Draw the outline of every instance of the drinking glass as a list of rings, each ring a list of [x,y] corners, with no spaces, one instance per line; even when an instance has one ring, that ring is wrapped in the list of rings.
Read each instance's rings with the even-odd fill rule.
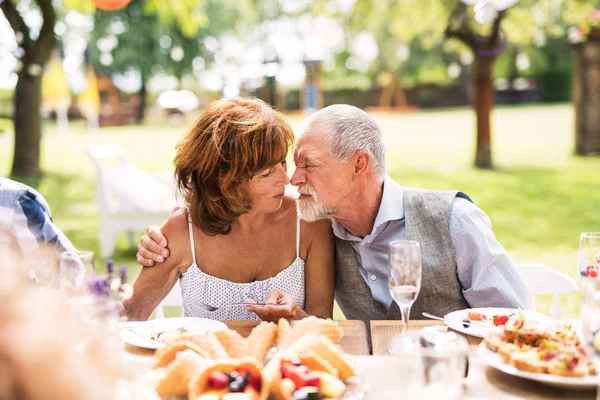
[[[71,287],[78,288],[91,279],[96,275],[95,270],[94,253],[91,251],[68,251],[61,254],[60,259],[60,284],[61,288],[67,288]]]
[[[420,244],[415,241],[400,240],[391,242],[389,246],[388,255],[389,255],[388,262],[390,270],[390,274],[388,283],[391,295],[399,307],[402,315],[402,332],[405,333],[408,327],[408,323],[410,316],[410,310],[420,291],[422,274],[422,270]]]
[[[438,399],[457,400],[463,398],[463,380],[466,371],[468,344],[465,338],[453,332],[446,332],[433,327],[427,327],[418,332],[412,332],[396,336],[389,348],[390,353],[398,358],[399,362],[401,378],[405,384],[400,398],[411,399]]]
[[[584,281],[585,290],[582,295],[582,301],[580,311],[580,316],[582,323],[582,331],[585,349],[587,354],[591,359],[594,364],[597,371],[600,369],[600,281],[596,278],[589,278]],[[595,399],[600,400],[600,381],[598,381],[597,395]]]
[[[580,240],[578,261],[580,275],[582,279],[589,278],[596,278],[598,275],[598,271],[600,268],[600,232],[585,232],[581,234]]]

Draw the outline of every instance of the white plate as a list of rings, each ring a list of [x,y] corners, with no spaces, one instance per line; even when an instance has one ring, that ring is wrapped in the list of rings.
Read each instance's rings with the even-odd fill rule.
[[[134,346],[152,349],[158,349],[164,347],[164,342],[151,339],[159,333],[163,333],[162,337],[165,338],[167,334],[170,337],[178,335],[177,330],[182,328],[188,333],[192,333],[196,334],[208,331],[220,331],[229,329],[224,323],[219,321],[209,319],[189,317],[185,318],[169,318],[145,321],[125,322],[120,324],[120,336],[123,341]]]
[[[596,388],[598,376],[578,377],[565,377],[547,374],[522,371],[504,362],[500,355],[488,349],[483,342],[478,347],[478,353],[481,358],[488,366],[513,376],[519,377],[535,381],[556,387],[571,389],[589,389]]]
[[[476,337],[482,338],[486,336],[493,327],[492,317],[496,315],[509,315],[518,313],[516,309],[504,308],[474,308],[472,309],[459,310],[448,314],[444,316],[444,321],[447,326],[456,331]],[[489,320],[483,321],[471,321],[471,325],[467,328],[464,327],[462,323],[463,319],[468,318],[469,311],[473,311],[484,314],[489,318]],[[527,320],[535,320],[543,322],[550,321],[550,318],[542,314],[531,311],[522,311],[524,314]]]

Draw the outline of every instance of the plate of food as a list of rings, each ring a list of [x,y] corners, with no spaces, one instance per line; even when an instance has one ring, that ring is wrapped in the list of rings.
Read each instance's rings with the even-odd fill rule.
[[[280,320],[278,324],[264,321],[255,327],[245,339],[233,330],[211,332],[168,340],[165,347],[155,352],[152,370],[148,371],[144,380],[161,398],[170,400],[197,399],[281,400],[288,399],[311,399],[362,400],[369,389],[368,383],[356,372],[353,360],[337,345],[344,333],[335,321],[308,317],[292,325],[286,320]],[[277,348],[276,354],[267,362],[266,357],[267,351],[273,347]]]
[[[485,338],[478,348],[479,355],[487,365],[508,374],[558,387],[574,389],[588,389],[595,388],[597,384],[597,377],[593,363],[586,355],[578,333],[571,324],[554,324],[545,326],[534,321],[522,320],[512,317],[505,325],[493,329]]]
[[[224,323],[219,321],[209,319],[190,317],[182,317],[178,318],[170,318],[142,321],[124,322],[120,324],[120,336],[122,340],[131,345],[144,348],[155,349],[163,348],[166,342],[176,338],[184,334],[197,334],[209,331],[221,331],[229,329]]]
[[[453,330],[476,337],[483,338],[496,326],[500,326],[506,323],[513,316],[520,317],[532,321],[542,322],[546,323],[550,321],[549,317],[534,311],[523,311],[519,309],[503,308],[473,308],[469,309],[460,310],[444,315],[444,323]]]

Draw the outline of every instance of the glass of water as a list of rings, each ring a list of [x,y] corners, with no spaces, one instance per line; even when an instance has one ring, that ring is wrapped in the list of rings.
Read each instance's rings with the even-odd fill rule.
[[[580,310],[580,314],[582,323],[582,332],[583,340],[586,352],[598,372],[600,365],[600,279],[596,278],[589,278],[584,280],[584,290],[582,294],[582,301]],[[596,399],[600,400],[600,381],[599,379]]]
[[[78,288],[96,276],[94,254],[92,251],[66,251],[60,255],[60,284],[61,288]]]
[[[463,380],[465,376],[467,361],[468,343],[465,338],[453,332],[446,332],[433,327],[427,327],[418,332],[411,332],[403,335],[399,335],[394,338],[389,349],[390,353],[398,358],[402,378],[406,384],[403,388],[403,393],[398,393],[402,399],[438,399],[457,400],[463,398]]]
[[[417,298],[421,288],[422,270],[420,244],[415,241],[400,240],[391,242],[389,246],[388,255],[389,255],[388,262],[390,270],[389,281],[389,289],[391,295],[398,305],[401,312],[403,321],[402,328],[403,334],[407,331],[410,312],[412,305]]]

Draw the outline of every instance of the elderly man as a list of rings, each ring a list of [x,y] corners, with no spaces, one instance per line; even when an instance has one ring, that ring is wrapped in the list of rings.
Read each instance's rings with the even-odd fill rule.
[[[60,254],[67,252],[74,254],[77,250],[60,229],[54,224],[48,204],[42,195],[32,188],[16,181],[0,177],[0,269],[18,267],[33,280],[40,278],[47,284],[58,285],[58,266]],[[81,285],[84,273],[82,264],[74,258],[62,277],[75,286]]]
[[[336,277],[335,298],[347,318],[364,320],[379,319],[399,319],[401,315],[389,292],[388,281],[387,249],[390,242],[403,239],[419,241],[422,251],[423,276],[421,291],[411,311],[411,318],[421,318],[424,311],[442,316],[452,311],[470,307],[505,307],[534,309],[534,303],[510,258],[495,237],[488,217],[464,193],[457,191],[431,191],[398,186],[385,172],[385,150],[380,129],[374,120],[364,111],[350,105],[332,105],[310,116],[293,152],[296,169],[290,181],[299,189],[298,209],[301,217],[309,221],[326,218],[331,219],[336,238]],[[168,253],[160,254],[156,243],[166,244],[156,227],[150,227],[138,254],[138,260],[145,265],[152,265],[150,258],[160,262]]]

